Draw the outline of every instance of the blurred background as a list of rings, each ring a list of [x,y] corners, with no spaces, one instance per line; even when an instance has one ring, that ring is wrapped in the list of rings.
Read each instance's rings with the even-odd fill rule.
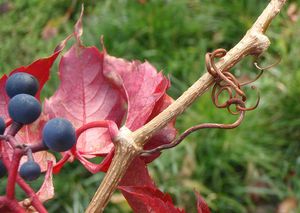
[[[261,101],[257,109],[248,113],[242,125],[234,130],[203,130],[191,135],[178,147],[165,152],[149,166],[151,174],[157,185],[162,191],[170,193],[176,205],[183,208],[188,212],[196,212],[194,190],[200,192],[208,203],[213,212],[228,213],[300,212],[300,85],[300,1],[288,1],[281,14],[273,21],[267,33],[272,43],[268,51],[260,58],[260,65],[265,66],[271,64],[282,58],[281,63],[268,71],[254,84],[260,89]],[[83,41],[87,45],[95,45],[101,49],[99,38],[103,35],[108,54],[127,59],[148,60],[171,78],[172,86],[168,93],[175,99],[204,73],[204,56],[206,52],[219,48],[229,49],[238,42],[267,4],[269,0],[110,0],[84,1],[85,8]],[[0,0],[0,74],[8,73],[16,67],[29,64],[36,59],[48,56],[59,42],[72,32],[73,26],[78,18],[83,1],[77,0],[29,0]],[[78,162],[66,166],[59,175],[54,176],[56,194],[55,199],[45,203],[50,212],[59,212],[76,213],[83,212],[104,174],[90,175]],[[206,122],[219,122],[226,123],[234,121],[236,117],[231,115],[225,110],[216,109],[212,103],[209,91],[181,116],[177,120],[177,126],[180,132],[195,124]],[[234,68],[233,73],[241,79],[253,79],[258,72],[253,65],[253,58],[246,58]],[[132,212],[120,193],[115,193],[109,206],[105,212]],[[43,93],[43,97],[49,97],[58,85],[56,63],[52,70],[52,77]],[[256,93],[249,89],[250,105],[256,101]],[[1,181],[2,191],[5,180]],[[35,183],[36,187],[41,183]]]

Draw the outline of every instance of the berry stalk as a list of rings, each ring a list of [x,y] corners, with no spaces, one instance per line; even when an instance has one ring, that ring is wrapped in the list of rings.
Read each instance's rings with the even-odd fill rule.
[[[17,182],[18,184],[23,190],[31,200],[31,205],[40,213],[47,213],[47,211],[32,188],[19,176],[17,176]]]
[[[16,174],[16,178],[15,180],[17,183],[23,190],[31,200],[31,203],[34,208],[40,213],[47,213],[47,211],[39,199],[35,192],[18,174]],[[9,166],[15,161],[14,156],[10,162],[10,160],[7,151],[7,144],[0,144],[3,162],[7,169],[10,170],[13,168]],[[7,199],[7,195],[3,197],[6,198],[5,204],[11,209],[16,210],[15,212],[25,212],[15,199]],[[25,153],[24,151],[19,149],[21,156]],[[15,190],[15,181],[13,184]],[[15,204],[11,204],[12,201]],[[17,205],[18,207],[14,206]],[[10,183],[6,184],[9,185],[9,184]]]
[[[8,178],[6,191],[6,195],[8,199],[14,199],[15,197],[15,185],[18,172],[19,164],[20,164],[20,160],[23,154],[23,152],[19,149],[15,149],[13,153],[12,159],[8,172]]]
[[[7,198],[6,196],[1,196],[0,199],[0,205],[3,209],[3,206],[7,207],[9,209],[13,212],[24,213],[26,213],[24,209],[20,206],[16,200],[12,199],[12,200]]]

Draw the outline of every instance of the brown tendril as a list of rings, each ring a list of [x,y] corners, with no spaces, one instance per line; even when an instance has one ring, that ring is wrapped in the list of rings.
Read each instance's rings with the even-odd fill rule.
[[[264,70],[260,70],[260,72],[255,78],[251,80],[246,82],[240,83],[240,86],[245,86],[250,84],[254,82],[260,78],[264,72]]]
[[[251,88],[257,90],[257,100],[255,105],[251,107],[245,107],[247,98],[245,93],[242,89],[242,86],[244,86],[254,82],[262,75],[264,70],[272,67],[278,64],[279,61],[270,66],[263,68],[259,67],[255,61],[254,66],[261,71],[254,79],[244,83],[240,83],[236,77],[231,73],[226,68],[222,71],[218,69],[215,63],[215,58],[221,58],[225,56],[227,52],[225,49],[217,49],[211,53],[207,53],[205,57],[206,66],[207,70],[215,79],[215,83],[213,87],[211,96],[213,104],[218,108],[226,108],[231,114],[235,115],[239,114],[238,118],[235,122],[230,124],[208,123],[199,124],[192,127],[186,130],[174,140],[171,143],[162,145],[150,150],[143,150],[141,156],[147,156],[162,151],[162,150],[171,148],[176,146],[182,141],[190,134],[198,130],[208,128],[231,129],[236,127],[240,125],[244,117],[246,111],[250,111],[255,109],[258,105],[260,100],[260,95],[256,87],[252,86]],[[222,103],[219,101],[220,97],[225,91],[228,95],[228,100]],[[235,105],[235,111],[231,110],[231,105]]]
[[[227,129],[232,129],[240,125],[244,117],[245,113],[246,112],[241,110],[239,113],[240,113],[239,118],[233,123],[229,124],[209,123],[205,123],[194,126],[186,130],[179,136],[173,141],[171,143],[162,145],[150,150],[143,150],[142,155],[143,156],[148,156],[154,153],[160,152],[161,151],[165,149],[169,149],[174,147],[181,143],[187,136],[196,131],[202,129],[210,128]],[[231,105],[234,104],[239,105],[244,108],[244,103],[242,100],[233,98],[229,100],[227,104]]]
[[[210,53],[206,53],[206,66],[208,71],[215,79],[215,84],[212,91],[212,100],[214,104],[217,108],[226,108],[230,113],[235,115],[240,113],[240,111],[247,111],[254,110],[258,106],[260,99],[259,92],[258,95],[257,101],[254,106],[250,107],[241,106],[240,104],[236,104],[236,111],[232,111],[229,107],[233,104],[229,104],[231,99],[238,99],[242,101],[245,105],[247,98],[244,91],[242,90],[242,86],[247,85],[257,80],[262,74],[263,70],[257,75],[255,79],[245,83],[241,84],[236,77],[225,68],[223,72],[220,71],[215,64],[215,58],[219,56],[223,57],[226,53],[226,50],[222,49],[218,49]],[[229,100],[221,105],[219,100],[221,95],[226,91],[229,96]],[[252,89],[256,89],[254,86]]]
[[[273,67],[278,65],[281,61],[281,58],[278,58],[278,60],[272,64],[265,67],[263,67],[259,66],[257,61],[256,61],[253,63],[255,67],[259,70],[264,71],[262,70],[267,70]]]
[[[256,61],[252,64],[256,67],[255,68],[259,70],[260,72],[254,79],[246,82],[240,83],[240,86],[244,86],[252,83],[259,79],[265,70],[267,70],[279,64],[281,60],[281,59],[280,57],[277,61],[272,64],[265,67],[263,67],[259,66],[257,61]]]

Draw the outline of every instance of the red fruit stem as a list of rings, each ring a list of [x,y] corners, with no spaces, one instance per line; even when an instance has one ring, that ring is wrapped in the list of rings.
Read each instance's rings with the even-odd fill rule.
[[[34,161],[33,154],[32,156],[32,151],[29,147],[27,150],[26,156],[27,154],[28,161]]]
[[[12,184],[11,184],[7,183],[7,188],[9,185],[13,185],[13,191],[15,186],[16,181],[18,184],[32,201],[31,203],[34,208],[40,213],[47,213],[47,211],[32,188],[16,173],[16,176],[13,183],[11,179]],[[7,169],[9,174],[12,172],[10,170],[14,167],[10,166],[14,162],[16,161],[13,154],[11,162],[8,155],[8,149],[7,144],[1,144],[0,142],[1,147],[2,159],[4,164]],[[14,211],[19,213],[25,212],[15,199],[10,199],[6,201],[9,201],[10,203],[6,205],[10,208],[14,208]],[[21,157],[20,155],[20,159],[24,153],[24,150],[18,149],[18,152],[19,150]],[[17,168],[16,172],[17,170],[18,172],[18,166]],[[19,158],[18,163],[20,160]],[[17,205],[18,207],[15,206]]]
[[[31,149],[32,153],[38,152],[41,151],[48,150],[48,146],[47,148],[43,143],[42,141],[41,143],[37,144],[29,145],[28,147]]]
[[[6,204],[7,199],[6,196],[0,196],[0,207],[5,206],[3,205],[7,205]]]
[[[31,202],[32,206],[38,211],[36,212],[43,213],[47,213],[47,211],[40,200],[39,199],[39,198],[31,187],[19,176],[17,176],[17,182],[18,184],[23,190],[27,195],[27,196],[31,198],[32,201]]]
[[[25,213],[25,210],[19,205],[17,201],[13,199],[13,200],[8,199],[6,196],[1,196],[0,199],[0,210],[3,207],[8,207],[11,211],[21,213]]]
[[[26,213],[26,212],[19,204],[16,200],[8,200],[7,205],[13,212],[22,213]]]
[[[15,136],[19,130],[23,127],[23,124],[19,123],[13,121],[11,124],[11,125],[6,135]]]
[[[15,197],[15,189],[16,177],[17,177],[20,160],[23,154],[22,150],[18,149],[15,149],[13,153],[12,160],[9,167],[8,172],[8,178],[7,182],[6,195],[8,199],[14,199]]]

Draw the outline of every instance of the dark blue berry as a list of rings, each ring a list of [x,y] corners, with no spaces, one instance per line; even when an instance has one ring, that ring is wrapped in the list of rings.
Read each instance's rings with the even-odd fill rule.
[[[1,159],[0,161],[0,178],[4,177],[5,176],[7,172],[6,167],[5,167],[3,162],[2,161]]]
[[[0,118],[0,135],[3,135],[5,130],[6,126],[4,119],[1,117]]]
[[[26,162],[20,167],[20,169],[19,173],[22,178],[28,181],[32,181],[37,179],[39,177],[41,173],[41,169],[39,165],[35,162],[31,160],[30,160]]]
[[[7,81],[6,84],[5,88],[6,88],[7,95],[11,98],[18,94],[28,94],[34,96],[37,92],[39,87],[39,83],[37,79],[33,76],[27,73],[23,72],[19,72],[10,76]]]
[[[75,130],[73,126],[68,120],[61,118],[55,118],[47,122],[43,129],[43,141],[46,146],[50,149],[57,152],[63,152],[69,150],[76,142],[76,137]]]
[[[20,94],[15,96],[9,101],[8,107],[8,111],[10,116],[15,122],[23,124],[29,124],[33,122],[40,116],[41,112],[41,106],[38,100],[34,97],[30,95],[24,94]]]

